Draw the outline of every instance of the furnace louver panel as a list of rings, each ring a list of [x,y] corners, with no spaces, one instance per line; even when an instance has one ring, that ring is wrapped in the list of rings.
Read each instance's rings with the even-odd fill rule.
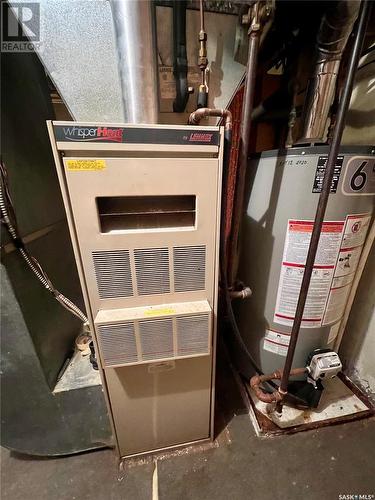
[[[143,360],[152,360],[156,359],[169,358],[174,356],[173,345],[173,322],[171,318],[164,319],[146,320],[139,321],[139,331],[140,335],[142,356]]]
[[[137,348],[133,321],[120,324],[116,324],[102,325],[98,326],[99,340],[104,363],[105,366],[112,366],[137,362],[138,361]]]
[[[137,282],[138,295],[146,295],[168,293],[170,292],[169,258],[168,248],[150,248],[148,249],[135,249],[134,254]]]
[[[174,320],[171,316],[148,319],[136,319],[119,323],[98,325],[97,329],[103,362],[105,367],[118,366],[162,360],[199,355],[205,355],[210,353],[210,313],[176,315]],[[176,352],[174,348],[174,337],[176,344]],[[138,334],[138,350],[136,336]]]
[[[194,246],[174,247],[173,251],[174,263],[174,287],[176,292],[183,292],[203,290],[205,289],[205,276],[206,254],[206,248],[203,244],[199,246]]]
[[[96,279],[99,297],[101,299],[108,299],[126,297],[132,297],[133,291],[130,263],[129,250],[114,250],[112,251],[96,251],[92,252]]]
[[[209,353],[209,314],[201,314],[199,315],[177,317],[176,321],[177,323],[177,354],[180,356]]]

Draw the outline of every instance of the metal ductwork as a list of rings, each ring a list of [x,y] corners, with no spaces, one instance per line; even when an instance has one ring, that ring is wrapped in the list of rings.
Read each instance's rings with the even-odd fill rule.
[[[155,27],[152,2],[148,0],[137,1],[131,0],[110,0],[113,17],[118,57],[118,62],[125,122],[130,123],[158,123],[158,95]]]
[[[317,53],[314,74],[309,83],[303,114],[302,136],[296,141],[297,144],[308,143],[322,143],[326,141],[326,134],[330,109],[335,96],[336,83],[342,57],[346,45],[358,15],[359,2],[355,1],[340,0],[331,4],[322,19],[317,38],[316,49]]]

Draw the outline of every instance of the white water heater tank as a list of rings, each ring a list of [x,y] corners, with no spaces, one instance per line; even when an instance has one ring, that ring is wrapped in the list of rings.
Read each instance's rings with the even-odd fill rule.
[[[248,168],[248,203],[242,226],[241,255],[239,279],[249,285],[253,292],[252,297],[248,300],[236,303],[236,311],[241,333],[250,351],[264,372],[269,373],[284,365],[297,303],[318,200],[325,169],[328,151],[327,145],[303,148],[293,148],[285,152],[269,151],[250,161]],[[332,346],[337,335],[362,251],[372,221],[375,195],[375,147],[342,147],[337,161],[328,204],[306,303],[293,366],[305,366],[307,355],[315,349]],[[239,358],[242,370],[246,375],[245,358]]]

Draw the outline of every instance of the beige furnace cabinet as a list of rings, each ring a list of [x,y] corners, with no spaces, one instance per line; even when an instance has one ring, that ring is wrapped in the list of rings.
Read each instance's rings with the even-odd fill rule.
[[[48,126],[90,324],[94,334],[103,385],[120,455],[129,456],[213,438],[215,360],[222,154],[223,136],[220,127],[161,126],[102,124],[66,122],[48,122]]]

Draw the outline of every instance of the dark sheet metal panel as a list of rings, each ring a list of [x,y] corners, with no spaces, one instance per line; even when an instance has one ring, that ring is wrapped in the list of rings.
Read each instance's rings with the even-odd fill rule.
[[[11,449],[26,453],[40,455],[55,455],[73,453],[102,446],[110,442],[111,433],[101,386],[95,386],[55,394],[51,393],[59,372],[71,350],[81,326],[80,322],[57,303],[37,280],[18,253],[8,242],[7,234],[2,233],[2,313],[1,336],[2,387],[1,396],[2,418],[2,444]],[[3,158],[9,172],[11,192],[22,237],[27,240],[29,249],[41,263],[56,286],[81,307],[83,302],[57,178],[45,121],[54,118],[45,73],[35,54],[8,53],[2,56],[2,147]]]
[[[111,433],[101,385],[53,394],[47,383],[34,347],[19,304],[15,297],[5,269],[3,268],[1,274],[1,300],[3,311],[1,326],[2,375],[1,380],[1,437],[3,446],[22,453],[45,456],[70,454],[109,445],[111,444]]]

